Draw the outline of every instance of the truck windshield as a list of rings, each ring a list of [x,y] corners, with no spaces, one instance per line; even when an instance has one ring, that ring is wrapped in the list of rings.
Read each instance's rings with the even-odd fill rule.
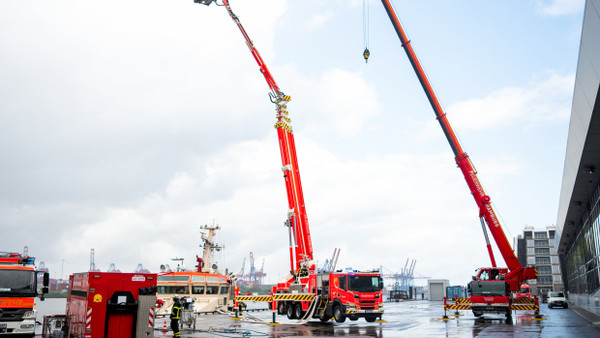
[[[22,297],[32,297],[36,296],[35,279],[35,272],[31,270],[22,270],[0,269],[0,296],[7,297],[13,296]]]
[[[378,292],[381,290],[380,283],[380,277],[378,276],[353,275],[348,275],[348,291],[367,292]]]

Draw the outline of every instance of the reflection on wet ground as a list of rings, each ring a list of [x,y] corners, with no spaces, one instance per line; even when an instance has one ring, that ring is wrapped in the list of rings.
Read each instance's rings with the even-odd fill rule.
[[[398,303],[385,303],[384,323],[368,323],[362,319],[342,323],[313,321],[303,325],[298,325],[282,316],[275,318],[280,325],[265,325],[272,321],[272,312],[266,311],[250,313],[264,322],[256,323],[232,319],[228,316],[223,315],[199,317],[196,323],[196,332],[182,331],[182,337],[288,337],[302,336],[319,337],[343,336],[362,337],[501,337],[600,337],[600,331],[569,309],[547,309],[544,303],[540,311],[547,320],[535,321],[532,312],[524,311],[513,314],[513,321],[507,324],[504,316],[487,315],[477,320],[470,312],[462,311],[463,316],[447,321],[438,320],[444,314],[441,302],[417,301],[408,301]],[[173,337],[171,332],[163,333],[157,330],[156,337]],[[156,327],[160,329],[163,325],[162,319],[158,319]]]

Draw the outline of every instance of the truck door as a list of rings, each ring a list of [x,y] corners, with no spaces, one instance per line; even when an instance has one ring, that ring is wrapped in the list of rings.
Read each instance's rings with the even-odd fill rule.
[[[347,300],[347,278],[344,274],[343,276],[338,276],[338,288],[337,293],[335,298],[337,298],[343,303],[341,304],[346,304]]]

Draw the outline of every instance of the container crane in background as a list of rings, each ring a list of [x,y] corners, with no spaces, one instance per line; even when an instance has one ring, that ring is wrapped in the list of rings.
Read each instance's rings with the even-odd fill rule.
[[[213,3],[219,6],[224,6],[242,34],[247,45],[270,89],[269,95],[271,102],[275,104],[276,116],[275,127],[277,131],[288,203],[287,217],[284,223],[288,230],[288,236],[290,260],[290,273],[271,290],[271,302],[275,321],[275,310],[280,314],[287,314],[288,318],[306,320],[317,318],[325,322],[334,317],[337,322],[343,322],[346,318],[355,319],[362,317],[371,322],[383,316],[382,292],[383,282],[378,271],[362,272],[353,271],[317,274],[313,253],[312,243],[301,183],[294,139],[287,104],[291,98],[280,89],[241,23],[238,17],[233,13],[228,0],[194,0],[194,2],[208,6]],[[252,300],[247,298],[242,300]]]
[[[90,251],[90,263],[89,272],[99,272],[100,270],[96,268],[95,261],[95,249],[92,248]]]
[[[265,260],[263,257],[262,265],[260,270],[256,269],[255,264],[254,265],[255,259],[252,251],[249,254],[250,270],[248,274],[244,274],[245,258],[243,263],[241,272],[236,276],[238,276],[237,285],[251,287],[258,285],[262,285],[264,281],[264,277],[267,275],[264,272],[264,266]]]
[[[469,157],[460,144],[455,134],[411,45],[389,0],[381,0],[384,7],[431,105],[438,121],[454,154],[456,163],[462,173],[479,209],[479,215],[492,267],[479,269],[473,281],[469,283],[471,308],[475,316],[479,316],[485,313],[504,313],[509,320],[511,316],[511,309],[520,309],[513,305],[513,295],[524,281],[537,278],[537,270],[531,266],[524,267],[520,264],[509,243],[492,206],[490,197],[485,192],[478,178],[477,173]],[[497,268],[495,260],[485,226],[486,224],[508,268]],[[491,297],[493,294],[493,301],[489,301]]]

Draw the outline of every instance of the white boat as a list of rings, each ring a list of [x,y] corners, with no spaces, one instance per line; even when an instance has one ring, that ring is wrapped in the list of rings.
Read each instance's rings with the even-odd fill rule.
[[[198,263],[195,270],[187,270],[179,268],[175,271],[164,271],[158,274],[157,304],[161,306],[156,310],[159,315],[169,314],[173,303],[173,299],[176,294],[181,300],[183,308],[198,313],[216,313],[230,311],[234,305],[234,294],[235,282],[232,274],[223,274],[218,271],[218,267],[212,263],[212,256],[214,251],[219,251],[224,248],[214,243],[214,233],[221,227],[204,225],[200,230],[208,230],[208,236],[203,232],[201,237],[203,242],[203,258],[196,257]],[[164,270],[162,265],[160,270]]]

